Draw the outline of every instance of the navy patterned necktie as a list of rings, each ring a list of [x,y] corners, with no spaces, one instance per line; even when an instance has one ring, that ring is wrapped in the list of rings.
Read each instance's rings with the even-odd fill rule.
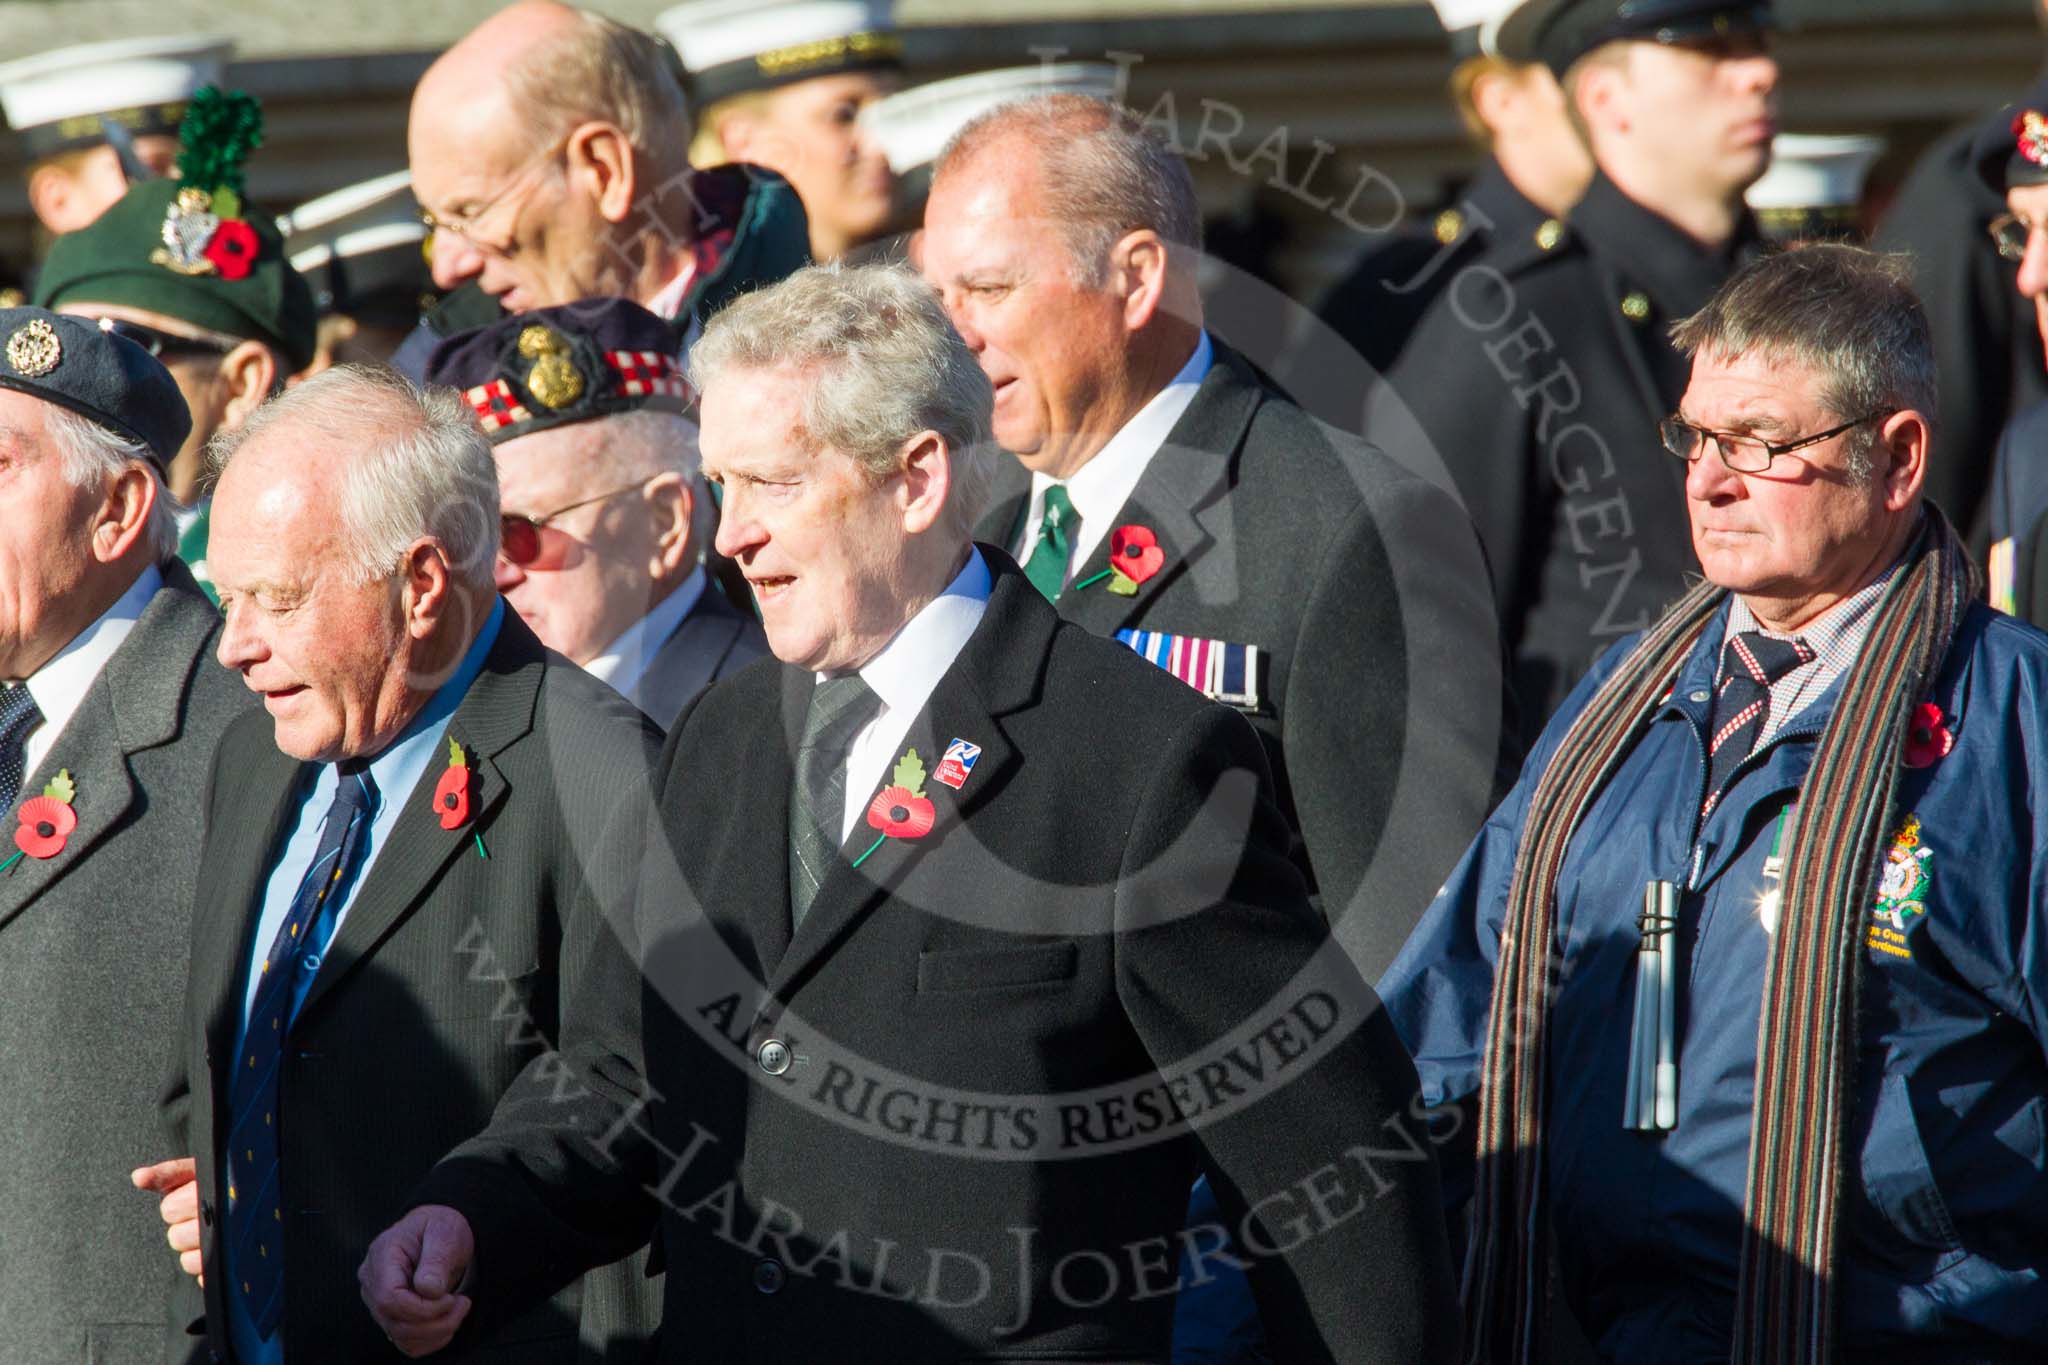
[[[1817,657],[1802,639],[1780,640],[1755,630],[1734,633],[1724,644],[1721,677],[1714,708],[1714,729],[1711,737],[1707,807],[1714,805],[1735,768],[1751,753],[1768,717],[1771,686],[1795,669]]]
[[[44,719],[26,684],[17,684],[0,692],[0,815],[11,811],[26,773],[26,740],[29,733]]]
[[[262,977],[249,1015],[244,1045],[234,1073],[228,1166],[229,1267],[235,1289],[264,1341],[274,1336],[283,1314],[279,1112],[280,1064],[301,984],[316,971],[322,946],[311,941],[321,911],[330,889],[343,885],[365,849],[376,804],[376,788],[365,764],[344,762],[313,859],[301,879],[292,904],[261,965]]]

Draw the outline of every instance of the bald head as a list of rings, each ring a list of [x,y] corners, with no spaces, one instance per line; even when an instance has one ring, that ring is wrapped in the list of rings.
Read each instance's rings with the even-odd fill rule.
[[[493,15],[432,64],[415,90],[407,128],[414,196],[438,223],[431,256],[434,279],[443,290],[473,282],[513,312],[609,293],[646,301],[678,274],[681,251],[694,236],[690,195],[667,192],[688,170],[690,124],[684,96],[657,42],[649,35],[594,13],[546,0],[525,0]]]
[[[508,78],[537,55],[543,57],[551,46],[572,42],[584,25],[583,12],[551,0],[522,0],[491,16],[442,54],[424,73],[414,93],[411,118],[414,128],[474,116],[478,103],[489,103],[490,112],[502,112],[507,98]]]

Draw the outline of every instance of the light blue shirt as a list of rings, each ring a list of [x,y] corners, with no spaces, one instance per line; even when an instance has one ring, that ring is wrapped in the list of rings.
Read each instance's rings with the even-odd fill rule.
[[[411,803],[408,799],[438,755],[445,754],[444,728],[479,673],[500,632],[506,605],[500,597],[456,670],[394,742],[369,762],[369,775],[378,793],[366,845],[350,875],[332,890],[306,938],[309,950],[296,983],[291,1013],[295,1016],[317,974],[323,955],[400,816]],[[241,1054],[248,1022],[262,978],[260,964],[288,915],[303,875],[315,855],[327,813],[339,788],[336,764],[319,764],[310,786],[302,785],[298,818],[266,883],[261,912],[249,944],[248,980],[234,1055]],[[257,1333],[254,1319],[235,1295],[227,1295],[230,1333],[240,1365],[282,1365],[282,1330],[265,1343]],[[412,812],[413,818],[427,818],[424,809]]]

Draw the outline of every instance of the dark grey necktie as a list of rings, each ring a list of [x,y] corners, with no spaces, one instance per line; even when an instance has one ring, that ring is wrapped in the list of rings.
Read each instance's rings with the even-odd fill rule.
[[[26,737],[44,718],[25,683],[0,691],[0,815],[11,811],[26,771]]]
[[[848,674],[821,681],[813,692],[796,758],[789,832],[789,873],[793,930],[800,924],[839,853],[844,815],[846,761],[853,740],[880,710],[880,700],[857,674]]]

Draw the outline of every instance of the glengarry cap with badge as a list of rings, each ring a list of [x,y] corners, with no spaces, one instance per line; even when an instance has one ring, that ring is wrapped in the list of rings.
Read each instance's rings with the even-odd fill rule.
[[[188,407],[171,373],[141,345],[107,331],[92,320],[30,307],[0,308],[0,387],[57,404],[145,447],[161,472],[185,443],[192,425]]]
[[[1492,50],[1506,60],[1525,63],[1541,61],[1561,78],[1576,60],[1611,41],[1626,40],[1671,44],[1723,40],[1740,35],[1770,33],[1777,27],[1772,5],[1766,0],[1738,3],[1715,0],[1530,0],[1502,19],[1492,35]]]
[[[208,87],[194,95],[182,125],[178,180],[159,179],[137,184],[91,225],[57,238],[38,278],[36,303],[49,309],[80,302],[150,310],[226,336],[262,341],[285,357],[289,371],[301,370],[314,358],[316,315],[311,290],[286,258],[281,236],[273,219],[244,202],[244,159],[262,140],[261,114],[253,97]]]
[[[892,0],[689,0],[657,14],[653,25],[674,49],[687,75],[689,93],[696,110],[732,96],[841,72],[896,69],[902,62],[902,42],[894,27]]]
[[[684,413],[693,397],[676,356],[673,326],[639,305],[621,297],[586,300],[509,316],[489,325],[442,340],[428,359],[423,382],[461,390],[492,444],[555,427],[643,409]]]
[[[32,161],[108,141],[110,128],[128,136],[175,135],[190,98],[202,87],[218,84],[233,46],[230,38],[214,35],[128,38],[55,50],[0,65],[0,106]]]
[[[1987,122],[1978,133],[1970,151],[1971,162],[1983,183],[2001,198],[2010,190],[2027,189],[2048,183],[2048,77],[2033,84],[2017,104],[2009,108],[2009,118]],[[2000,255],[2016,263],[2024,258],[2032,233],[2027,223],[2011,212],[1997,214],[1986,227]]]

